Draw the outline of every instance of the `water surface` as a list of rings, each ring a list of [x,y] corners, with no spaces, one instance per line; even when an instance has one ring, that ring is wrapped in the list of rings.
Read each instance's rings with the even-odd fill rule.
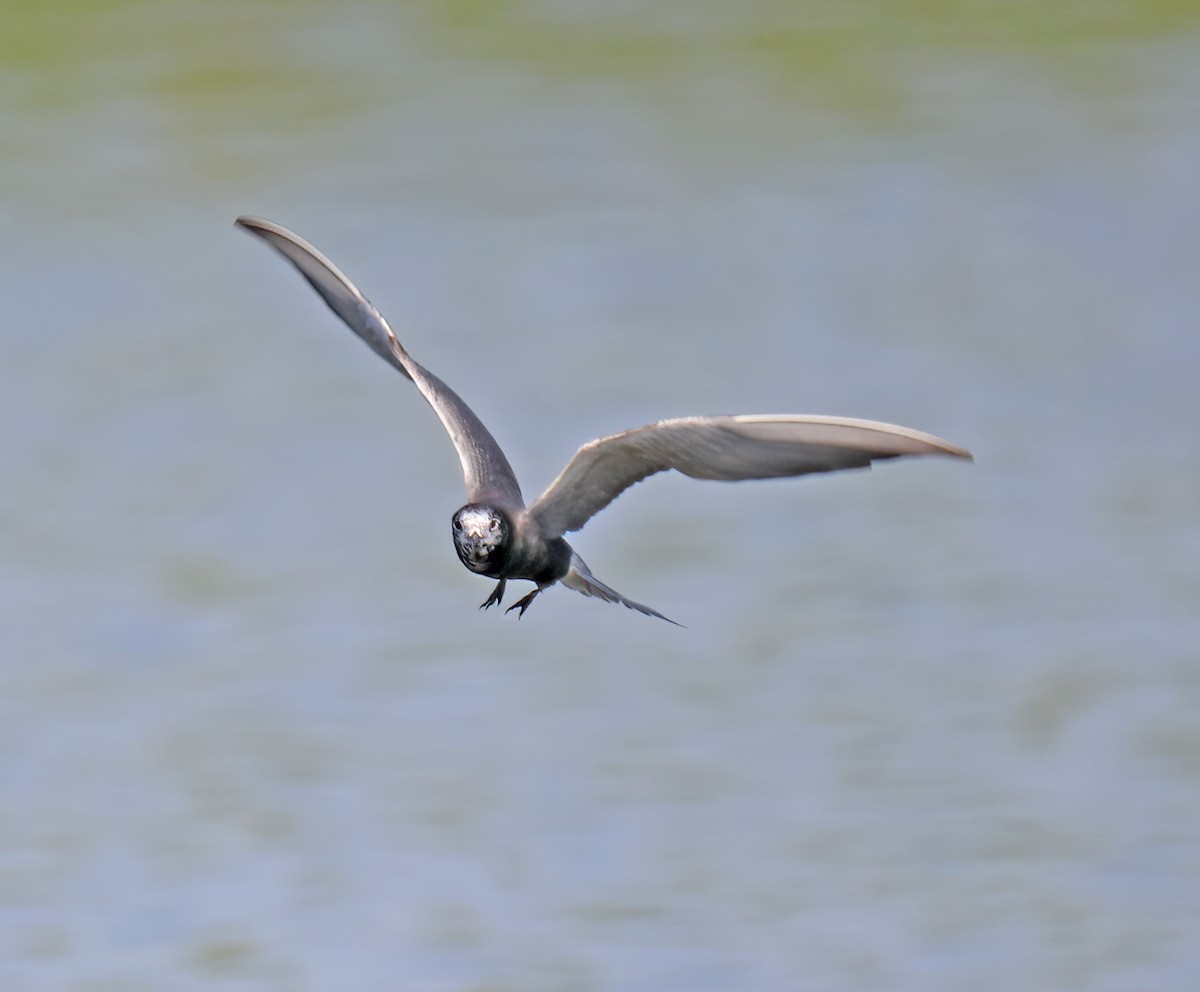
[[[686,5],[345,3],[78,3],[10,15],[0,46],[3,479],[0,534],[0,986],[25,990],[555,990],[1002,989],[1191,990],[1200,976],[1200,616],[1200,462],[1196,448],[1200,235],[1200,38],[1190,5],[1080,5],[1075,16],[977,3],[892,14],[877,4],[751,4],[701,17]],[[230,226],[245,211],[291,225],[330,254],[388,314],[415,355],[458,388],[492,427],[533,495],[585,439],[666,416],[706,412],[825,412],[893,420],[943,434],[975,451],[975,466],[930,461],[798,482],[720,486],[662,477],[637,487],[582,532],[576,544],[601,579],[689,625],[684,631],[556,589],[519,622],[474,610],[489,590],[453,557],[447,523],[462,496],[453,451],[416,393],[344,331],[284,264]]]

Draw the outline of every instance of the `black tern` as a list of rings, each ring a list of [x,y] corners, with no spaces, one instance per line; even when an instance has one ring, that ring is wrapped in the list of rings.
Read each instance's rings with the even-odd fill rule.
[[[670,419],[586,442],[544,492],[527,507],[515,475],[499,444],[467,404],[449,387],[412,358],[398,340],[385,318],[331,261],[296,234],[267,220],[243,215],[235,223],[265,241],[292,264],[332,310],[368,346],[416,386],[445,427],[461,461],[468,501],[452,517],[452,536],[459,559],[470,571],[500,581],[480,608],[501,604],[508,579],[530,580],[535,589],[508,608],[522,616],[539,593],[558,582],[578,592],[674,623],[658,611],[626,598],[597,579],[562,535],[578,530],[629,487],[651,475],[673,469],[691,478],[729,481],[791,477],[809,473],[868,467],[874,461],[904,456],[939,455],[972,459],[968,451],[936,436],[898,425],[845,417],[798,415],[747,415],[699,416]]]

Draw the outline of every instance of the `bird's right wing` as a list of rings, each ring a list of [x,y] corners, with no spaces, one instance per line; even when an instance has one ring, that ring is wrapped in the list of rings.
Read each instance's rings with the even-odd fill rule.
[[[519,508],[524,504],[517,480],[501,448],[476,415],[453,390],[409,356],[382,315],[332,262],[311,245],[289,230],[264,219],[244,216],[237,219],[237,225],[262,239],[281,254],[294,266],[337,316],[374,351],[414,383],[437,415],[450,436],[460,459],[469,502],[484,502]]]
[[[548,538],[578,529],[631,485],[657,472],[673,469],[693,478],[730,481],[775,478],[869,466],[873,461],[904,456],[938,454],[970,459],[968,451],[932,435],[892,424],[850,418],[790,415],[740,415],[672,419],[591,441],[580,448],[562,472],[528,509]]]

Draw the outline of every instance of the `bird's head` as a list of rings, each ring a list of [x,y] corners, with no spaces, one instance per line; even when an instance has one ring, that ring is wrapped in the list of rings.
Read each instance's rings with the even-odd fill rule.
[[[501,566],[506,556],[509,542],[509,524],[504,515],[494,507],[481,504],[469,504],[457,510],[452,519],[452,534],[458,556],[467,568],[478,573],[487,574]]]

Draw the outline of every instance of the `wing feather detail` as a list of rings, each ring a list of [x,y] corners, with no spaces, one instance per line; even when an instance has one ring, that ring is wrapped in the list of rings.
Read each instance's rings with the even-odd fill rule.
[[[693,478],[729,481],[778,478],[869,466],[874,461],[905,456],[940,455],[971,459],[968,451],[936,436],[902,426],[852,418],[793,415],[739,415],[671,419],[591,441],[580,448],[561,473],[528,509],[548,538],[577,530],[630,486],[655,473],[672,469]]]
[[[498,443],[471,409],[452,389],[408,355],[384,317],[343,273],[317,249],[294,233],[272,222],[259,218],[243,216],[236,221],[237,225],[263,240],[287,259],[338,317],[377,354],[413,382],[439,418],[450,437],[460,459],[468,500],[521,508],[524,503],[515,475]]]

